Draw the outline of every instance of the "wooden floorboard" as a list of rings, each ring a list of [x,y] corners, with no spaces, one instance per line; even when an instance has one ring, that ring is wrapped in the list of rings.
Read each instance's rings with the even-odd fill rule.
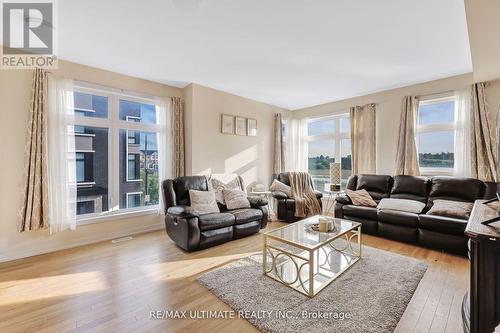
[[[202,251],[187,253],[176,247],[163,230],[135,236],[133,240],[121,243],[104,242],[0,264],[0,332],[195,332],[254,332],[258,331],[244,319],[190,320],[153,320],[148,317],[151,310],[175,309],[184,310],[231,310],[228,306],[195,281],[200,274],[216,267],[261,251],[262,236],[259,234]],[[395,332],[434,332],[457,333],[461,331],[461,321],[460,310],[462,298],[468,286],[468,261],[464,258],[450,255],[410,245],[370,236],[363,236],[363,244],[416,258],[427,262],[429,267],[398,325]],[[284,225],[279,222],[271,222],[267,230]]]

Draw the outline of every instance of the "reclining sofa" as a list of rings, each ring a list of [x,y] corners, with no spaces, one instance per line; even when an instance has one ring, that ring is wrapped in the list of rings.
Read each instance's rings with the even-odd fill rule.
[[[222,204],[218,204],[221,213],[199,214],[190,207],[189,190],[209,191],[208,179],[204,176],[187,176],[163,181],[162,188],[164,200],[166,233],[181,248],[187,251],[202,249],[224,243],[231,240],[251,235],[266,227],[268,219],[268,203],[266,199],[259,197],[248,197],[252,208],[229,210]],[[241,177],[239,182],[241,189],[245,191]]]
[[[430,178],[410,176],[371,175],[363,174],[350,177],[347,184],[347,189],[354,190],[365,189],[378,204],[382,198],[394,198],[415,200],[427,204],[421,214],[392,210],[380,210],[375,207],[355,206],[346,195],[338,196],[335,203],[335,217],[361,222],[363,233],[380,236],[387,238],[463,255],[467,254],[467,238],[464,233],[467,220],[426,214],[433,205],[433,201],[438,199],[467,202],[473,202],[478,199],[487,199],[494,198],[497,192],[498,183],[480,181],[476,179],[438,176]]]
[[[277,218],[282,221],[288,222],[292,222],[296,221],[301,218],[295,217],[295,199],[288,197],[285,193],[277,191],[273,191],[272,195],[277,201]],[[273,180],[275,179],[282,183],[290,186],[290,180],[288,172],[284,172],[273,176]],[[322,201],[321,199],[323,195],[320,191],[314,190],[314,184],[311,177],[309,175],[309,181],[312,187],[321,207],[322,207]]]

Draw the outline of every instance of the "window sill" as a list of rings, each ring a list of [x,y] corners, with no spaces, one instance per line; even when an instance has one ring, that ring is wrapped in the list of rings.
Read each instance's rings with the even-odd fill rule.
[[[159,212],[160,206],[153,206],[155,207],[136,210],[121,211],[109,212],[105,214],[81,217],[77,218],[77,225],[81,226],[82,225],[86,225],[116,220],[133,217],[151,215],[156,214],[160,215]]]

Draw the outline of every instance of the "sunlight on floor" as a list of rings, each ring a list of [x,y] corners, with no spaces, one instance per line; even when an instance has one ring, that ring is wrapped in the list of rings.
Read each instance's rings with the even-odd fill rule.
[[[10,304],[27,302],[63,296],[69,296],[108,289],[109,287],[102,273],[97,271],[87,272],[59,275],[42,277],[27,279],[13,280],[4,282],[0,282],[0,306]]]
[[[247,253],[242,253],[231,255],[194,259],[166,262],[144,265],[140,267],[151,281],[165,281],[192,276],[204,271],[224,264],[230,261],[246,257],[257,253],[259,252],[249,252]]]

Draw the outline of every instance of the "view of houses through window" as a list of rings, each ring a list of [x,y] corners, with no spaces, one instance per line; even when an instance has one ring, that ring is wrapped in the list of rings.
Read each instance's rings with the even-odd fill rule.
[[[76,170],[77,186],[77,215],[97,214],[113,210],[155,205],[159,205],[159,181],[158,167],[159,160],[157,139],[158,133],[156,107],[152,101],[129,97],[120,96],[116,94],[84,88],[76,88],[74,94],[75,114],[76,118],[75,125]]]
[[[308,143],[308,171],[311,175],[313,179],[314,185],[317,190],[324,191],[330,182],[330,163],[341,162],[341,175],[343,188],[345,188],[347,180],[351,174],[352,168],[350,130],[350,121],[348,113],[332,116],[309,120],[307,128],[308,135],[307,139]]]

